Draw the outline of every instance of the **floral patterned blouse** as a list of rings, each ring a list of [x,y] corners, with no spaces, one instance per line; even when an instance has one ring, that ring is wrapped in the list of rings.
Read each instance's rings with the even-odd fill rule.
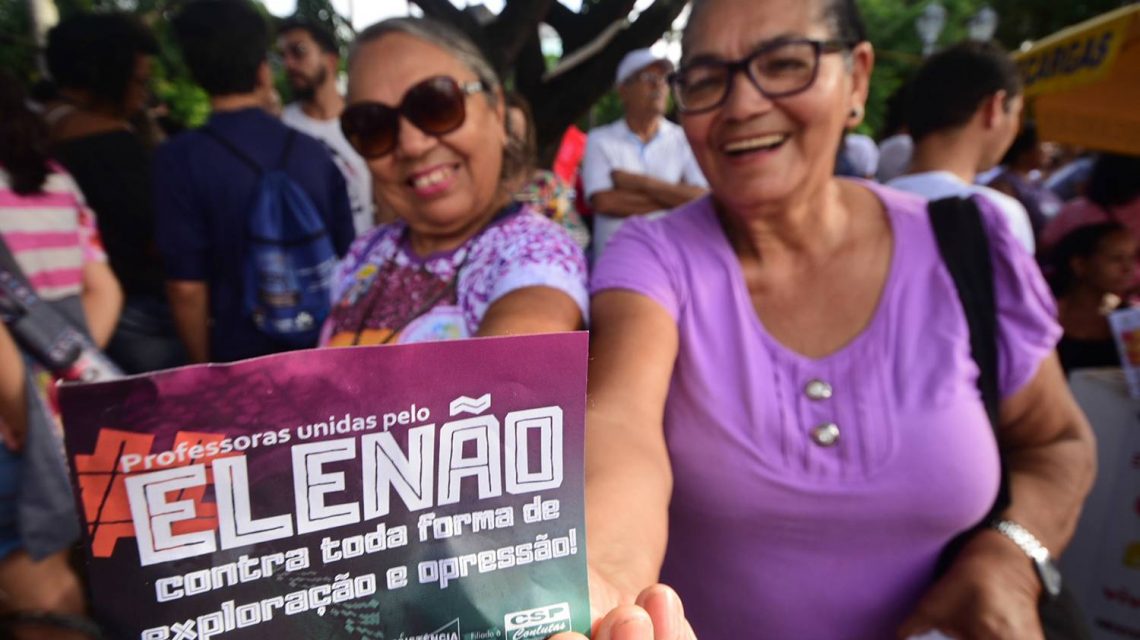
[[[333,277],[332,310],[324,326],[320,342],[322,346],[338,346],[420,342],[464,338],[475,334],[488,307],[511,291],[533,286],[547,286],[563,291],[575,301],[586,319],[588,311],[587,268],[583,250],[559,227],[527,205],[515,202],[479,233],[454,250],[422,256],[415,255],[408,243],[406,224],[401,220],[377,228],[355,240]]]

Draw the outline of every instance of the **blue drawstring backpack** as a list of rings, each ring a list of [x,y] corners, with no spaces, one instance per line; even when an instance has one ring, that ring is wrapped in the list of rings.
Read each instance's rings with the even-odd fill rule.
[[[310,347],[316,344],[320,328],[330,310],[331,281],[337,258],[333,245],[322,218],[309,196],[284,170],[297,131],[290,130],[280,160],[275,168],[266,169],[216,132],[207,127],[200,130],[215,140],[259,174],[260,179],[248,220],[248,245],[243,268],[243,308],[258,329],[270,337],[292,347]]]

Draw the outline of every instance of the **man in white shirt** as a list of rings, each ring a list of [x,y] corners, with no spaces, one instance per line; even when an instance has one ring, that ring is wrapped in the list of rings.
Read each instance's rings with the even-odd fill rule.
[[[626,218],[630,216],[660,214],[701,195],[707,190],[707,184],[681,128],[664,118],[668,92],[666,78],[673,66],[667,59],[657,56],[647,48],[628,53],[618,66],[615,84],[624,109],[624,117],[613,123],[590,130],[581,169],[581,176],[584,192],[595,213],[593,227],[593,258],[599,257],[609,239]]]
[[[340,128],[339,117],[344,108],[344,99],[339,93],[336,81],[339,68],[339,47],[333,35],[323,28],[299,17],[294,17],[283,22],[278,31],[277,45],[281,55],[287,78],[296,101],[284,107],[281,118],[284,123],[323,142],[343,174],[348,188],[354,226],[358,236],[376,225],[370,175],[366,161],[358,155],[345,138]]]
[[[1034,233],[1026,210],[1017,200],[993,189],[975,184],[976,174],[996,166],[1018,132],[1023,103],[1021,82],[1016,65],[1001,48],[991,43],[964,42],[936,54],[927,60],[914,79],[910,91],[907,123],[914,142],[914,151],[908,174],[889,181],[888,186],[923,195],[932,200],[945,197],[976,195],[994,204],[1005,216],[1014,235],[1031,255],[1035,249]]]

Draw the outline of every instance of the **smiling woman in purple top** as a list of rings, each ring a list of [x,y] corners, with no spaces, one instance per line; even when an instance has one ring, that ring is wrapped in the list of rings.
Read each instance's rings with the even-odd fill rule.
[[[520,176],[529,168],[522,146],[506,129],[503,87],[494,69],[471,40],[447,25],[425,18],[394,18],[375,24],[357,36],[348,64],[348,96],[340,124],[346,139],[368,163],[375,196],[397,219],[358,238],[334,275],[332,309],[320,342],[325,346],[422,342],[469,337],[566,331],[582,327],[588,313],[587,271],[583,250],[557,225],[512,197]]]
[[[852,0],[697,0],[684,36],[682,62],[672,81],[686,134],[712,191],[660,220],[630,222],[615,238],[595,271],[587,447],[587,498],[593,606],[599,618],[594,638],[766,638],[888,638],[938,630],[956,637],[1040,638],[1035,604],[1043,588],[1025,551],[995,528],[976,532],[942,578],[935,577],[936,561],[947,542],[979,521],[993,504],[999,483],[999,447],[1012,472],[1012,507],[1001,516],[1022,526],[1055,555],[1066,545],[1093,475],[1092,433],[1066,389],[1053,349],[1059,335],[1054,306],[1040,275],[997,211],[980,203],[993,252],[1001,409],[996,442],[978,394],[966,320],[920,199],[872,184],[832,178],[838,142],[861,119],[874,59]]]

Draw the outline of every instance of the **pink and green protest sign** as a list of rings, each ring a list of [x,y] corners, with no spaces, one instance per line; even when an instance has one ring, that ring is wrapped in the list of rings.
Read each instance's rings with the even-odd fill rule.
[[[84,519],[94,614],[113,637],[147,640],[208,640],[212,638],[422,638],[458,640],[542,638],[559,631],[589,629],[585,560],[582,462],[587,334],[574,333],[391,346],[293,352],[226,365],[197,366],[95,384],[64,386],[61,391],[67,446]]]

